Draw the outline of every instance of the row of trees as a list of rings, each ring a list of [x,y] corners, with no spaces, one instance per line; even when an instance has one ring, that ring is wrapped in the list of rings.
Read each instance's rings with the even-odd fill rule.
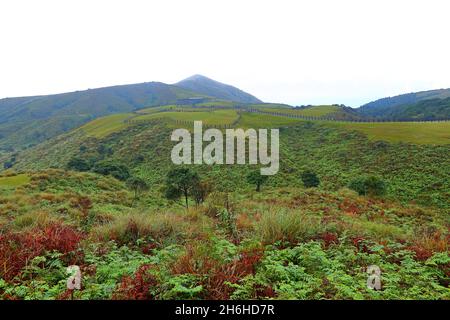
[[[198,205],[204,202],[209,193],[213,190],[210,182],[206,181],[202,181],[198,173],[187,167],[182,167],[170,170],[167,175],[164,190],[165,197],[170,200],[178,200],[182,197],[187,208],[189,205],[189,199],[191,199]],[[76,157],[71,159],[68,164],[69,169],[80,171],[92,171],[99,174],[112,176],[127,183],[128,187],[133,190],[135,199],[138,199],[143,192],[149,189],[148,183],[141,178],[132,176],[129,171],[128,167],[123,164],[114,162],[110,160],[101,160],[97,162],[91,162],[81,158]],[[362,176],[354,179],[349,183],[348,187],[361,195],[380,196],[384,194],[386,190],[386,186],[383,180],[375,176]],[[268,179],[268,176],[261,175],[259,170],[252,170],[247,176],[247,182],[255,186],[255,190],[259,192]],[[320,180],[316,173],[310,170],[307,170],[301,173],[300,178],[305,188],[319,187]]]

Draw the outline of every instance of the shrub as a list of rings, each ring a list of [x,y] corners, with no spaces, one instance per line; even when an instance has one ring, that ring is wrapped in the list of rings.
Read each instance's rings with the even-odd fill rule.
[[[381,196],[385,194],[386,190],[386,186],[384,182],[381,178],[374,176],[369,176],[365,177],[360,177],[353,180],[349,183],[349,188],[355,191],[360,195]]]
[[[114,177],[119,180],[125,181],[126,180],[130,177],[130,174],[128,168],[124,165],[119,163],[115,163],[110,161],[100,161],[95,164],[95,165],[93,169],[94,172],[104,175],[110,175]]]
[[[149,187],[145,181],[145,180],[142,179],[137,177],[132,177],[127,180],[127,184],[133,191],[135,200],[137,199],[140,193],[149,189]]]
[[[248,183],[256,185],[256,190],[258,193],[261,189],[261,186],[268,180],[268,176],[262,175],[261,174],[259,170],[253,170],[255,171],[251,171],[247,176],[247,179]]]
[[[310,171],[306,171],[301,174],[301,179],[303,183],[303,184],[306,188],[317,187],[319,186],[320,182],[319,178],[317,176],[314,172]]]
[[[70,159],[67,165],[67,168],[71,170],[80,171],[82,172],[90,170],[92,166],[89,162],[84,159],[77,157]]]
[[[0,236],[0,264],[3,268],[0,268],[0,277],[6,280],[10,280],[20,273],[23,268],[34,258],[43,254],[48,251],[57,251],[63,254],[69,253],[75,250],[83,237],[81,233],[68,226],[58,223],[52,223],[42,228],[34,228],[26,232],[15,233],[9,232]]]
[[[124,276],[121,281],[116,291],[113,295],[113,299],[120,300],[153,300],[154,296],[152,295],[151,290],[158,286],[158,282],[155,276],[150,272],[154,269],[154,265],[146,264],[141,266],[140,266],[133,276]]]

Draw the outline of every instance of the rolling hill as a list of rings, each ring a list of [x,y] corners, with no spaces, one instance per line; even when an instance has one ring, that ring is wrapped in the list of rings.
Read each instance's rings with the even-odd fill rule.
[[[172,166],[170,159],[170,150],[173,144],[168,140],[173,129],[181,126],[191,128],[194,120],[202,120],[205,124],[221,128],[232,125],[241,128],[280,128],[280,172],[270,180],[274,186],[290,186],[295,185],[299,173],[306,168],[312,168],[321,175],[324,189],[334,190],[346,185],[351,177],[365,173],[381,175],[390,185],[389,193],[392,198],[409,201],[414,199],[418,202],[446,206],[445,194],[448,189],[448,171],[439,169],[447,166],[450,143],[449,134],[449,122],[442,122],[442,126],[436,126],[431,123],[401,123],[399,127],[394,123],[359,123],[318,120],[314,121],[260,113],[242,112],[238,115],[235,109],[221,109],[206,111],[187,108],[183,111],[165,111],[146,114],[139,113],[107,116],[93,121],[78,129],[50,140],[19,154],[12,169],[19,170],[40,170],[48,168],[66,168],[71,158],[80,157],[94,162],[100,159],[107,159],[126,164],[135,174],[148,180],[151,185],[159,185],[163,183],[165,174]],[[235,166],[232,171],[222,166],[198,166],[198,170],[219,184],[226,182],[240,188],[242,177],[247,174],[250,166]]]
[[[201,75],[194,75],[179,82],[175,84],[176,86],[193,91],[209,96],[215,97],[221,99],[228,100],[241,103],[261,103],[262,101],[255,97],[237,88],[230,85],[224,84]]]
[[[146,107],[174,104],[188,104],[199,99],[204,103],[208,101],[214,102],[219,99],[227,99],[242,103],[248,101],[261,102],[258,99],[234,87],[220,83],[205,77],[195,76],[174,85],[170,85],[159,82],[152,82],[108,87],[51,95],[0,99],[0,152],[13,152],[41,142],[81,125],[96,118],[111,114],[131,112]]]
[[[357,111],[363,116],[381,119],[396,120],[431,120],[450,119],[450,89],[441,89],[435,90],[404,94],[397,96],[380,99],[361,106]]]

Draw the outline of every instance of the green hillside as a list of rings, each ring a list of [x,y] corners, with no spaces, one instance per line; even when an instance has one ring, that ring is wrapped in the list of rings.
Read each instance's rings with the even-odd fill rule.
[[[433,123],[362,123],[327,121],[312,122],[299,119],[254,113],[242,112],[240,116],[233,109],[208,111],[164,112],[147,114],[117,115],[97,120],[85,126],[85,130],[78,130],[51,140],[24,152],[17,157],[16,170],[41,170],[49,167],[64,168],[73,157],[82,157],[94,162],[105,158],[128,164],[138,176],[142,176],[151,183],[162,184],[165,173],[171,168],[170,151],[172,144],[168,138],[173,127],[192,127],[193,120],[202,120],[206,124],[220,127],[233,124],[238,127],[247,128],[281,128],[281,171],[269,182],[275,186],[289,186],[297,183],[300,172],[306,168],[312,168],[321,174],[324,187],[334,190],[347,185],[353,177],[370,173],[382,176],[389,182],[389,195],[394,199],[413,200],[428,204],[447,206],[445,199],[448,188],[449,174],[448,170],[442,170],[449,162],[447,155],[450,147],[449,122]],[[240,177],[248,172],[249,166],[237,166],[232,172],[223,167],[199,166],[200,169],[213,179],[229,175],[231,182],[239,186]]]
[[[188,98],[200,95],[184,89],[156,82],[148,83],[101,88],[54,95],[23,98],[9,98],[0,100],[0,149],[7,150],[13,149],[17,150],[46,140],[98,117],[110,114],[128,112],[144,107],[175,103],[180,99]]]
[[[450,89],[440,89],[407,94],[380,99],[361,106],[358,110],[361,115],[382,119],[395,120],[431,120],[450,119]]]
[[[70,299],[71,293],[66,290],[66,266],[76,264],[83,268],[83,288],[74,292],[74,299],[439,299],[449,299],[448,280],[450,257],[448,253],[450,166],[449,122],[431,123],[362,123],[304,119],[280,115],[298,110],[257,107],[261,111],[272,110],[276,115],[235,108],[168,105],[102,117],[17,154],[13,167],[0,173],[0,266],[0,299]],[[201,120],[213,127],[235,126],[241,128],[280,128],[280,171],[265,182],[259,192],[247,177],[258,167],[247,165],[196,165],[188,168],[198,174],[200,193],[189,193],[188,202],[169,196],[167,183],[170,171],[179,167],[172,164],[170,154],[173,144],[169,138],[174,127],[192,128],[193,120]],[[368,290],[366,268],[375,263],[383,272],[382,291]],[[317,107],[306,111],[318,118],[336,112],[335,108]],[[376,189],[359,189],[368,177],[376,177]],[[318,182],[315,186],[307,185],[304,179],[305,172],[313,172]],[[135,190],[135,181],[146,186]]]

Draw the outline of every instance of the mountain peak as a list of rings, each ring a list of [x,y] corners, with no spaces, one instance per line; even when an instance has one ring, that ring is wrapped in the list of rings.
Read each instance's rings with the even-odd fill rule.
[[[219,82],[205,76],[199,74],[195,74],[175,84],[176,86],[193,91],[212,97],[214,97],[218,99],[229,100],[241,103],[260,103],[262,101],[252,95],[241,90],[233,86]]]

